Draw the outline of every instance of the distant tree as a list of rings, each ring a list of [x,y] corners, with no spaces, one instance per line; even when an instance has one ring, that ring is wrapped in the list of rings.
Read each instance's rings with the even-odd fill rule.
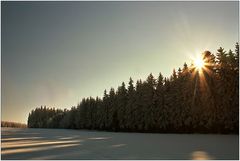
[[[18,128],[27,128],[27,125],[22,123],[15,122],[5,121],[1,121],[1,127],[5,127]]]

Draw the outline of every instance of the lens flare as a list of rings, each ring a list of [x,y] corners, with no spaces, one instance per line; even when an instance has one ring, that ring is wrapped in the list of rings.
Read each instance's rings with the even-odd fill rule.
[[[195,58],[194,63],[194,65],[197,70],[201,70],[203,67],[204,69],[205,63],[203,59],[203,57],[202,59],[199,55],[199,57]]]

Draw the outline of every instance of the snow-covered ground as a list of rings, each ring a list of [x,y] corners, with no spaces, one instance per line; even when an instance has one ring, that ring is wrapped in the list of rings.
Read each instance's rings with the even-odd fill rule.
[[[97,160],[106,159],[143,159],[239,159],[239,135],[221,135],[199,134],[163,134],[141,133],[122,133],[79,130],[55,129],[29,129],[7,128],[2,128],[1,150],[1,157],[3,160],[8,159],[56,159],[54,160],[64,159],[68,160],[75,159],[99,159]]]

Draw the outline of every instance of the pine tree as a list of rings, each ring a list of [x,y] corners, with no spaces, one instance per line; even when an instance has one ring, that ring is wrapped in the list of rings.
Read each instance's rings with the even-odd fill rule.
[[[108,119],[109,129],[112,130],[116,130],[118,127],[117,114],[116,101],[115,92],[113,88],[111,88],[109,93],[108,106],[109,104],[108,108],[109,106],[108,114],[109,112]]]
[[[163,113],[164,105],[164,78],[162,74],[160,73],[159,73],[155,95],[155,104],[156,108],[154,114],[155,112],[155,117],[154,115],[155,121],[155,129],[159,131],[161,131],[163,129],[164,119]]]
[[[117,99],[116,97],[117,105],[117,119],[119,122],[119,128],[122,130],[124,130],[126,127],[127,122],[126,121],[127,117],[126,119],[127,112],[126,114],[127,97],[127,90],[125,86],[125,84],[123,81],[122,84],[118,89],[117,92]]]
[[[135,96],[135,89],[134,87],[132,78],[130,78],[127,92],[127,98],[126,113],[126,130],[128,130],[128,131],[132,129],[132,124],[134,121],[133,115],[134,109],[134,105],[135,99],[134,94]]]
[[[143,131],[144,129],[144,109],[143,104],[144,106],[143,93],[144,93],[143,88],[143,84],[141,80],[141,79],[136,82],[136,92],[134,96],[135,101],[133,107],[134,105],[134,109],[133,118],[134,118],[133,125],[133,129],[135,129],[137,131]]]
[[[144,89],[143,98],[144,102],[143,107],[145,110],[143,120],[144,118],[145,122],[144,128],[146,131],[148,130],[152,131],[154,127],[155,125],[156,127],[156,123],[154,119],[154,114],[156,106],[154,99],[155,95],[156,81],[151,73],[147,78],[146,80],[143,84],[143,91]]]
[[[106,90],[104,91],[103,102],[103,109],[104,113],[103,111],[104,117],[104,127],[103,125],[104,129],[105,129],[109,130],[110,126],[109,121],[109,95],[108,95]]]

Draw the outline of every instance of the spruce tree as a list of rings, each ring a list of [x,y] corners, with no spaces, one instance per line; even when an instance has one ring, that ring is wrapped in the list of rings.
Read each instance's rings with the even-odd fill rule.
[[[123,81],[122,84],[118,89],[117,91],[117,95],[116,102],[117,100],[117,105],[116,105],[118,110],[117,111],[117,119],[119,122],[119,128],[123,130],[126,128],[127,121],[126,123],[127,118],[126,115],[127,115],[126,111],[127,101],[128,103],[127,98],[127,90],[125,86],[125,84]]]
[[[127,98],[126,113],[126,130],[130,131],[132,128],[132,124],[134,121],[133,115],[134,109],[134,105],[135,99],[134,95],[135,93],[135,89],[134,87],[132,78],[129,79],[127,94]]]

